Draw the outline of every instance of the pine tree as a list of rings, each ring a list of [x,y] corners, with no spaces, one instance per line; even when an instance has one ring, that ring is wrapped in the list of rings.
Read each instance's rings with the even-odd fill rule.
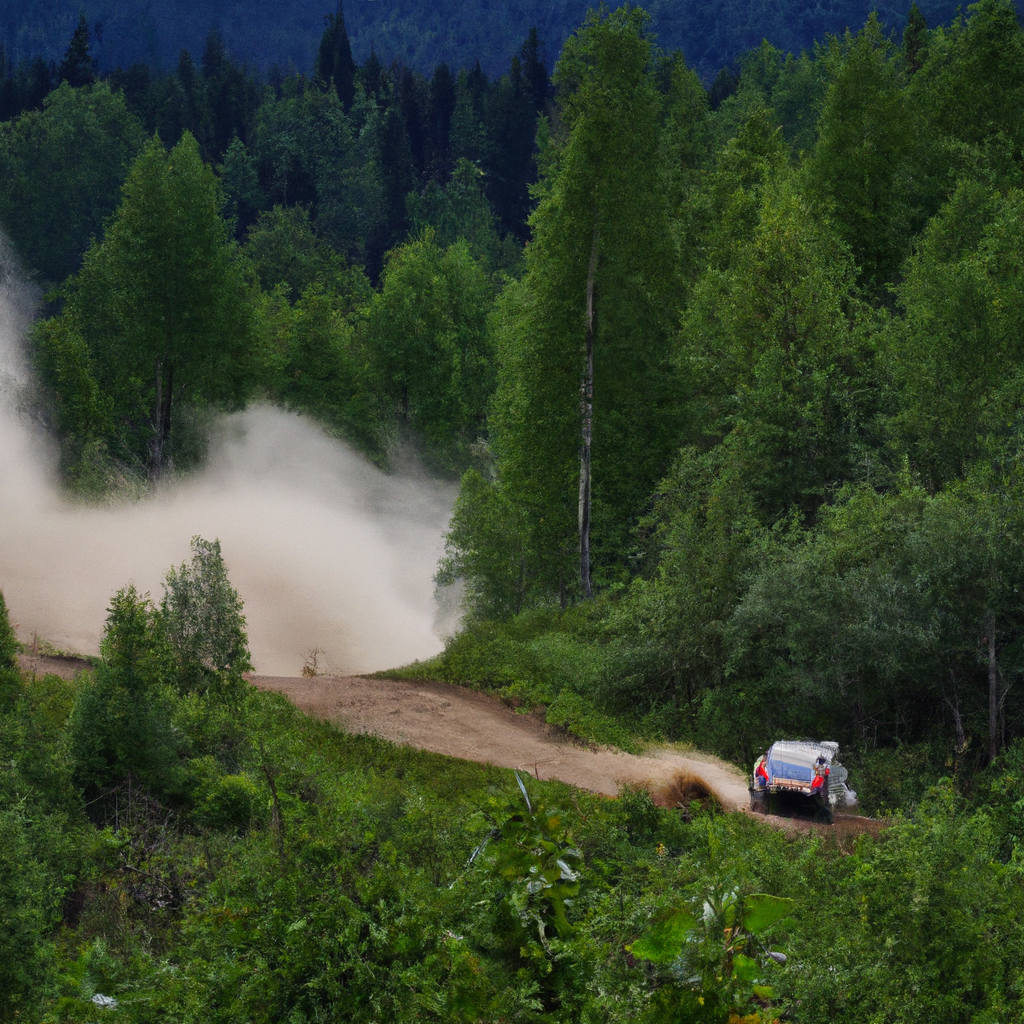
[[[78,24],[58,69],[58,79],[62,82],[66,81],[74,88],[90,84],[96,80],[96,65],[90,54],[88,23],[84,13],[80,13]]]
[[[903,36],[903,47],[908,69],[911,75],[921,69],[927,55],[927,23],[917,4],[913,2],[908,13],[907,23]]]
[[[355,93],[356,66],[353,60],[344,20],[342,0],[339,0],[337,13],[326,17],[326,27],[321,39],[315,65],[315,76],[324,89],[332,82],[338,97],[346,110],[350,109]]]
[[[545,61],[544,43],[540,40],[536,26],[530,29],[529,36],[520,51],[520,57],[522,72],[535,112],[540,113],[545,109],[549,87],[549,76]]]

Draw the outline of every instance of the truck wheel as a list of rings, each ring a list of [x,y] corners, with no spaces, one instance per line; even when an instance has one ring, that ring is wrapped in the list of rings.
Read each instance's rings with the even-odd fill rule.
[[[834,814],[830,804],[826,804],[818,809],[814,817],[815,822],[830,825],[834,825]]]
[[[768,814],[768,792],[756,790],[753,788],[748,789],[750,797],[750,807],[752,812],[762,814]]]

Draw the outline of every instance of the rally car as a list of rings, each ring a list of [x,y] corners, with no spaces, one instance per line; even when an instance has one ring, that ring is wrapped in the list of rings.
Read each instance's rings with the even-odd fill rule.
[[[846,785],[847,771],[838,761],[838,743],[831,741],[776,741],[755,764],[750,787],[751,810],[761,813],[768,813],[770,796],[780,794],[789,794],[808,804],[822,820],[832,823],[835,807],[850,808],[857,806],[856,794]]]

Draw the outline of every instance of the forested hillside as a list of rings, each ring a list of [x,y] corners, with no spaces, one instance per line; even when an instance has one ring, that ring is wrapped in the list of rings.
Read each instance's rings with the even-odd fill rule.
[[[842,845],[821,834],[790,837],[740,814],[721,815],[699,802],[661,810],[645,791],[627,791],[615,800],[338,731],[300,716],[282,697],[259,692],[241,679],[248,662],[244,624],[217,547],[196,538],[192,560],[169,573],[158,606],[128,586],[113,597],[97,669],[70,685],[54,676],[19,678],[5,605],[0,606],[0,1020],[66,1024],[90,1022],[404,1022],[692,1022],[758,1024],[783,1021],[1020,1021],[1021,889],[1018,854],[1022,835],[1016,788],[1024,773],[1019,750],[978,783],[987,810],[971,811],[947,780],[878,840]]]
[[[42,390],[37,412],[60,436],[64,475],[81,493],[100,493],[126,476],[159,477],[201,463],[208,415],[262,398],[314,415],[383,466],[410,444],[435,471],[463,477],[439,580],[465,584],[468,622],[505,622],[508,665],[454,668],[475,633],[454,640],[444,672],[482,674],[499,687],[530,675],[538,631],[575,698],[668,737],[695,737],[743,760],[776,734],[829,732],[867,751],[910,742],[980,764],[997,756],[1024,724],[1011,693],[1022,669],[1017,460],[1021,125],[1024,41],[1011,3],[986,0],[950,26],[931,28],[915,6],[897,45],[876,19],[795,59],[765,43],[745,55],[733,91],[711,96],[681,56],[653,49],[639,8],[591,16],[568,42],[549,83],[538,38],[531,33],[499,80],[439,65],[428,78],[400,64],[356,63],[340,15],[322,32],[314,73],[265,82],[234,63],[219,34],[211,32],[198,65],[184,54],[175,73],[96,73],[84,21],[67,48],[57,89],[0,125],[0,216],[30,270],[53,291],[32,343]],[[571,698],[546,675],[545,700]]]
[[[219,28],[237,60],[265,71],[275,66],[286,70],[290,63],[306,74],[311,69],[327,9],[322,0],[293,0],[286,5],[257,0],[242,4],[236,0],[91,0],[37,0],[31,4],[0,0],[0,41],[13,65],[37,57],[58,62],[82,12],[91,28],[98,26],[96,53],[103,71],[142,62],[162,71],[173,69],[183,48],[197,55],[209,30]],[[499,4],[484,0],[462,0],[458,3],[350,0],[344,13],[357,59],[363,63],[374,47],[379,57],[399,60],[425,74],[442,61],[455,69],[479,63],[490,76],[501,74],[513,49],[536,26],[553,59],[587,12],[586,0],[520,0]],[[658,43],[669,51],[680,47],[707,82],[744,52],[766,39],[784,52],[800,53],[825,37],[859,27],[873,9],[891,27],[904,24],[910,5],[908,0],[890,0],[885,4],[791,1],[766,4],[750,0],[716,3],[705,0],[655,0],[648,6]],[[949,23],[960,7],[951,0],[922,0],[920,7],[930,23]]]
[[[746,821],[659,813],[641,793],[610,806],[416,758],[296,721],[240,680],[248,659],[237,603],[210,546],[170,578],[160,607],[128,589],[115,597],[96,675],[72,685],[16,679],[12,636],[0,629],[6,695],[0,904],[10,920],[10,1019],[88,1020],[91,995],[116,992],[124,1019],[715,1021],[1007,1021],[1022,1020],[1019,862],[1024,656],[1021,322],[1024,309],[1024,36],[1010,0],[982,0],[953,22],[933,25],[916,5],[898,26],[874,17],[797,55],[760,43],[710,89],[683,54],[654,47],[649,16],[637,7],[591,13],[566,42],[549,78],[538,33],[518,39],[504,73],[406,66],[382,51],[357,62],[340,13],[321,31],[312,70],[259,76],[239,63],[219,32],[207,35],[200,59],[101,74],[89,25],[81,20],[52,77],[44,61],[7,80],[0,130],[0,221],[48,296],[30,345],[40,387],[25,399],[57,440],[67,489],[86,498],[183,474],[202,462],[210,417],[252,401],[275,402],[315,418],[385,467],[412,451],[434,472],[462,480],[437,581],[464,588],[465,626],[435,661],[405,671],[496,691],[583,739],[684,740],[748,767],[774,738],[808,736],[838,740],[868,812],[902,812],[885,835],[842,857],[819,838],[787,843]],[[175,596],[211,572],[219,598],[189,626]]]

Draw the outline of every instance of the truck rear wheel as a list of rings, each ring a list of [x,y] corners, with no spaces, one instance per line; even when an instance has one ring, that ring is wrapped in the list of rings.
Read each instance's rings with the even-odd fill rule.
[[[826,802],[824,806],[820,806],[816,812],[814,818],[815,822],[828,825],[834,825],[834,814],[830,805]]]

